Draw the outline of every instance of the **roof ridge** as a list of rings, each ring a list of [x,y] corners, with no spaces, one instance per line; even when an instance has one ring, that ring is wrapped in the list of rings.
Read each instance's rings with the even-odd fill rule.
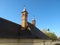
[[[13,23],[18,25],[20,25],[10,20],[8,20],[4,18],[0,17],[0,19]]]

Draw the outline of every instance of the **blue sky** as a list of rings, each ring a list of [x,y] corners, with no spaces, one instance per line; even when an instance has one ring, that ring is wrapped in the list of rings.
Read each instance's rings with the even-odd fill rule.
[[[44,29],[48,29],[49,27],[50,31],[54,32],[57,36],[60,36],[60,0],[0,0],[0,17],[1,17],[14,22],[20,24],[21,24],[21,15],[22,17],[21,13],[24,7],[25,4],[26,6],[26,8],[29,14],[28,15],[28,21],[31,22],[32,22],[32,20],[33,16],[36,20],[36,25],[40,30]]]

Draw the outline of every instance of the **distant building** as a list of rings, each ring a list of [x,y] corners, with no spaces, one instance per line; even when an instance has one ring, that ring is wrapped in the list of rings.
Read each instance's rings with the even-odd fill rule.
[[[27,19],[28,17],[28,13],[25,6],[22,12],[22,18],[21,25],[19,24],[17,24],[8,20],[1,18],[0,19],[0,43],[3,45],[51,45],[51,39],[37,28],[36,25],[36,20],[34,19],[32,19],[32,23],[28,22]]]

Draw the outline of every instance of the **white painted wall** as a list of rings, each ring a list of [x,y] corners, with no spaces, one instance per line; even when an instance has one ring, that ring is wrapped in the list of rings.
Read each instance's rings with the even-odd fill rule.
[[[51,40],[41,40],[41,39],[0,39],[0,45],[44,45],[44,43],[45,43],[45,45],[49,45],[51,41]],[[44,42],[45,41],[45,42]]]

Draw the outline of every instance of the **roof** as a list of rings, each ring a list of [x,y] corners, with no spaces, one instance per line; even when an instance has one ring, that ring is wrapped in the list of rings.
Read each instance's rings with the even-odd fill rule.
[[[28,26],[26,30],[22,30],[22,29],[21,25],[15,23],[11,21],[1,18],[0,19],[0,38],[26,38],[39,39],[51,39],[47,36],[36,27],[30,23],[28,21]]]

